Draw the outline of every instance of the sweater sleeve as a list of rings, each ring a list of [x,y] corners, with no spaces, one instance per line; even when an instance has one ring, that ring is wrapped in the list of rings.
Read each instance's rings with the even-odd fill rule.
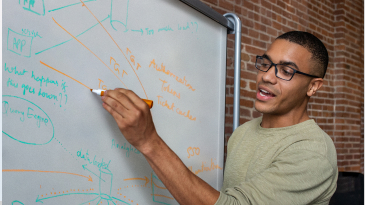
[[[225,205],[232,204],[236,205],[257,204],[292,204],[306,204],[317,203],[321,204],[321,195],[328,192],[332,185],[335,172],[328,160],[323,156],[312,151],[304,150],[291,150],[289,151],[284,151],[278,156],[274,160],[269,167],[262,172],[257,174],[250,179],[241,183],[237,186],[226,189],[220,192],[219,198],[215,204],[218,205]]]

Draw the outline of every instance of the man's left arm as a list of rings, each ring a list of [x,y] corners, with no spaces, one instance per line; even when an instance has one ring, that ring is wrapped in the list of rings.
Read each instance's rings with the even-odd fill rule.
[[[213,205],[217,200],[220,193],[189,170],[178,157],[166,144],[157,133],[154,126],[149,108],[145,102],[139,98],[136,94],[129,90],[121,89],[114,89],[116,90],[107,91],[102,98],[103,106],[114,118],[120,130],[128,142],[130,143],[143,154],[154,171],[169,191],[180,204],[202,204]]]

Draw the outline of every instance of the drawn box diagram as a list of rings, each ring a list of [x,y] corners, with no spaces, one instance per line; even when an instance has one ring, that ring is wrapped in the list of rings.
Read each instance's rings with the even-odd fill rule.
[[[31,57],[31,50],[33,38],[32,36],[27,36],[16,32],[8,28],[7,46],[7,50],[8,50],[22,56],[29,57],[27,58]]]
[[[25,11],[26,10],[32,12],[38,15],[45,15],[45,11],[44,0],[23,0],[18,2],[20,3],[18,4],[22,4]]]
[[[127,29],[128,21],[127,23],[128,17],[128,12],[129,0],[113,0],[111,1],[110,20],[111,25],[115,31],[119,29],[115,28],[114,22],[120,23],[123,27],[124,25],[124,30],[125,32],[129,30]]]

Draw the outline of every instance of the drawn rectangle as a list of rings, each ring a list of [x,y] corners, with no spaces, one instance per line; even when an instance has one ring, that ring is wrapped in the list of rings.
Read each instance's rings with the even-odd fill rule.
[[[44,0],[32,0],[28,1],[24,0],[24,1],[23,5],[24,4],[28,3],[27,7],[23,7],[24,9],[25,10],[30,11],[38,15],[43,15],[43,16],[45,15],[45,11]]]
[[[7,50],[8,50],[15,53],[29,58],[31,55],[31,50],[33,38],[32,36],[27,36],[16,32],[8,28],[7,46]]]

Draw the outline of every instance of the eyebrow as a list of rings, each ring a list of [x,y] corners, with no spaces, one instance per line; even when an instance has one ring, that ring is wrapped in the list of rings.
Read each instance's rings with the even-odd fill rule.
[[[298,67],[294,62],[288,61],[284,61],[280,60],[278,64],[285,65],[289,65],[293,67],[297,70],[300,71]],[[272,62],[271,58],[266,53],[261,57],[266,58]]]

